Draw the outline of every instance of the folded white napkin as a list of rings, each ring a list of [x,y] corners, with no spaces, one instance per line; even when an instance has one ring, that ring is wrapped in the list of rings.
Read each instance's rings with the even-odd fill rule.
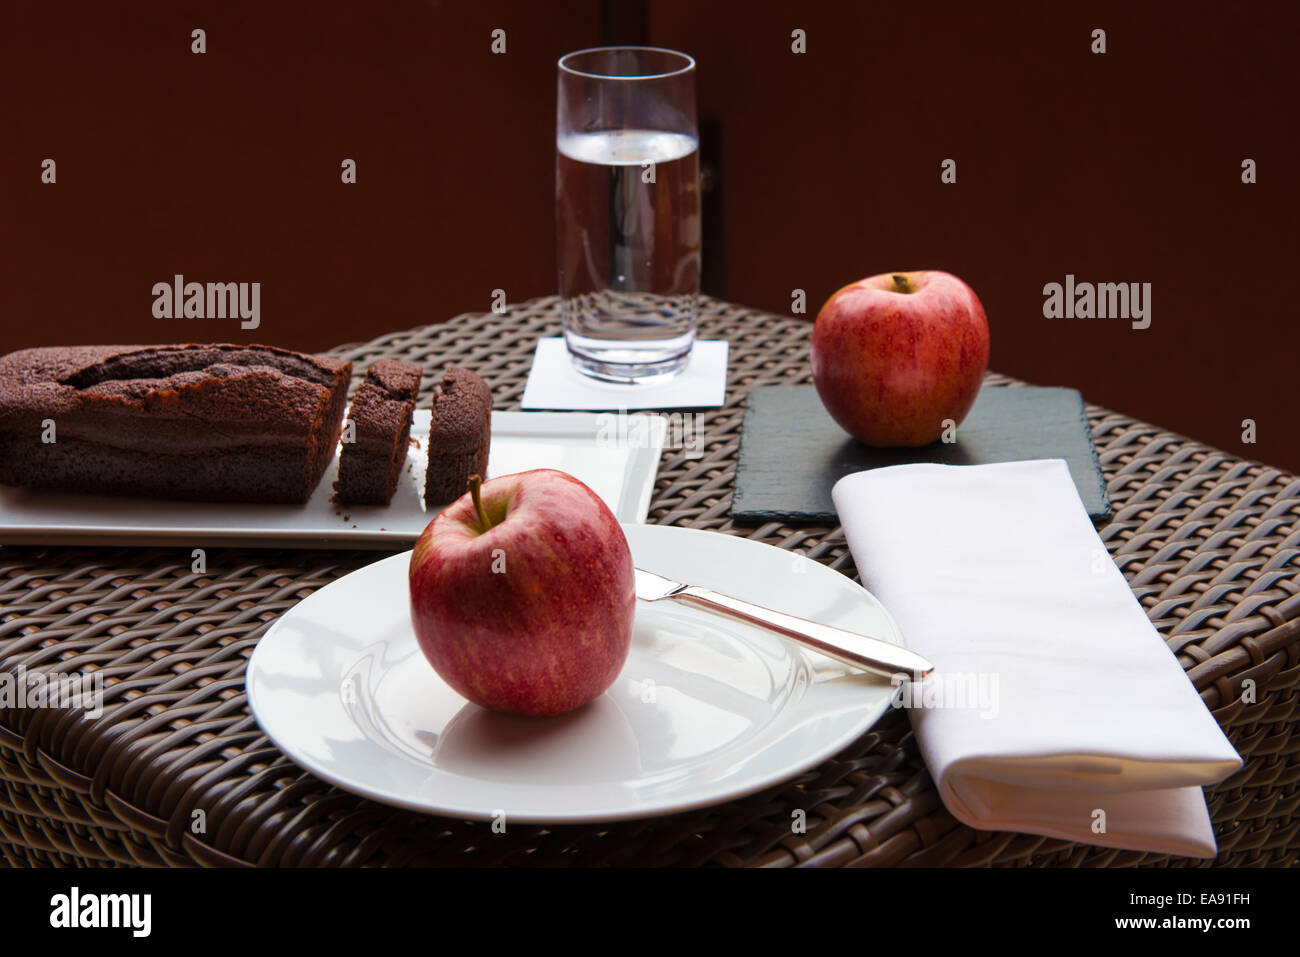
[[[1221,780],[1241,766],[1240,759],[1148,618],[1095,531],[1063,461],[1056,459],[971,466],[903,465],[852,474],[837,482],[832,495],[863,583],[892,611],[908,647],[932,659],[937,672],[924,685],[902,686],[918,743],[944,803],[955,817],[975,828],[1040,834],[1082,843],[1199,857],[1214,857],[1216,845],[1201,786]]]

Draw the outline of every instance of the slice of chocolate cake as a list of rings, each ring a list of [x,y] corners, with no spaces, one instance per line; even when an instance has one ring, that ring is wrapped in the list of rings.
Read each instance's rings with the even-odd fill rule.
[[[381,359],[371,365],[362,384],[354,395],[344,428],[344,439],[335,489],[337,503],[348,505],[388,505],[391,501],[407,457],[409,433],[423,371],[420,366],[396,360]]]
[[[0,357],[0,484],[94,494],[227,502],[304,503],[310,498],[337,445],[352,363],[265,346],[225,344],[67,347],[29,349]]]
[[[428,445],[428,463],[424,498],[428,506],[439,506],[452,502],[467,491],[469,477],[475,473],[486,479],[489,454],[492,400],[490,389],[482,378],[461,367],[450,365],[446,368],[440,391],[435,393]]]

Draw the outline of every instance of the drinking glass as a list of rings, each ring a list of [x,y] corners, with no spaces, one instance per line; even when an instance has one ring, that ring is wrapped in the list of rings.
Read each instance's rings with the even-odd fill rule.
[[[694,59],[682,53],[652,47],[604,47],[571,52],[558,61],[556,200],[557,257],[565,342],[572,361],[584,374],[607,381],[638,383],[672,377],[687,365],[696,334],[701,252],[699,162]]]

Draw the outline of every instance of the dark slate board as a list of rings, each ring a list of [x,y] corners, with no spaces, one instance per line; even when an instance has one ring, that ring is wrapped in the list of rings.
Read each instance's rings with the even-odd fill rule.
[[[870,448],[847,435],[825,411],[813,386],[761,386],[749,391],[744,419],[730,516],[739,522],[784,521],[837,522],[830,489],[841,476],[871,468],[921,462],[961,465],[1062,457],[1067,462],[1083,503],[1098,526],[1110,520],[1111,508],[1079,391],[1065,388],[1019,387],[984,387],[967,418],[958,426],[956,443],[937,442],[922,448]]]

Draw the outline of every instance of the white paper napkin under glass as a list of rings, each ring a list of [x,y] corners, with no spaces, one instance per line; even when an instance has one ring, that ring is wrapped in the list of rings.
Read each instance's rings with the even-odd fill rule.
[[[539,338],[521,402],[522,409],[573,410],[625,410],[717,407],[724,403],[727,378],[728,344],[727,340],[697,340],[693,346],[689,363],[682,372],[668,380],[635,385],[627,385],[596,380],[578,371],[571,362],[562,337]]]

